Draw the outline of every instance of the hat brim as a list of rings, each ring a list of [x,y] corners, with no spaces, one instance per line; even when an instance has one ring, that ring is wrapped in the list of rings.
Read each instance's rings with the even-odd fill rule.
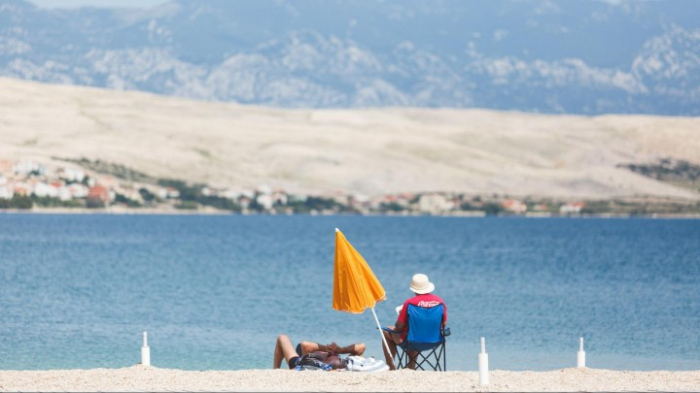
[[[429,282],[426,288],[421,289],[415,288],[412,286],[411,285],[410,290],[417,294],[423,294],[432,293],[430,292],[434,291],[435,287],[433,283]]]

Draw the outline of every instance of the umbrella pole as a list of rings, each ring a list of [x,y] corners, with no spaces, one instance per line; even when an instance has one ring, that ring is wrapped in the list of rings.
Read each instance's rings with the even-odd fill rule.
[[[378,318],[374,309],[372,306],[371,310],[378,327],[383,342],[388,354],[391,356],[392,354],[391,350],[390,350],[381,326],[378,320]],[[392,362],[393,364],[393,358],[392,360],[391,358]]]

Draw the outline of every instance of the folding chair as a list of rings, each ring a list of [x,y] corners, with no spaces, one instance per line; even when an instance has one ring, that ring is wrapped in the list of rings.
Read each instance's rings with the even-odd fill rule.
[[[410,363],[415,362],[415,370],[425,370],[424,366],[436,371],[446,371],[446,337],[450,335],[450,331],[448,327],[443,328],[442,323],[444,311],[444,305],[428,308],[423,308],[408,304],[408,333],[405,340],[397,346],[396,356],[398,360],[395,364],[397,369],[408,368]],[[393,333],[392,329],[383,329]]]

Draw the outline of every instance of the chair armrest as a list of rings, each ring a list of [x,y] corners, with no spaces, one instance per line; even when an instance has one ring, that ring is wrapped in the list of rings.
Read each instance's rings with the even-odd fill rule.
[[[450,336],[451,332],[450,328],[446,326],[442,329],[441,330],[443,337],[445,337]]]
[[[394,330],[387,327],[382,327],[382,330],[392,333],[396,333],[399,334],[403,332],[395,330]]]

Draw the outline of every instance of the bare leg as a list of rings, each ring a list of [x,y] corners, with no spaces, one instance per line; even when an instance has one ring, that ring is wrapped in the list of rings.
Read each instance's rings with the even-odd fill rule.
[[[321,344],[313,342],[302,341],[300,344],[302,353],[298,355],[301,356],[305,354],[319,351],[323,352],[327,352],[339,354],[349,354],[359,356],[363,354],[366,348],[365,344],[363,343],[350,344],[350,345],[343,347],[338,347],[335,343],[327,344]]]
[[[385,357],[387,365],[389,366],[391,370],[397,370],[393,360],[396,354],[396,345],[401,343],[401,337],[399,333],[391,333],[384,330],[382,332],[385,337],[391,353],[388,353],[383,341],[381,344]],[[391,326],[388,328],[392,329],[395,327]]]
[[[353,344],[347,347],[343,348],[338,352],[341,353],[346,353],[357,356],[362,356],[366,348],[365,344],[363,343],[359,343],[357,344]]]
[[[273,363],[273,369],[279,369],[281,365],[283,359],[288,362],[292,357],[296,356],[300,356],[296,351],[292,344],[290,339],[285,335],[280,335],[277,339],[275,349]]]
[[[302,356],[309,353],[320,351],[322,351],[322,347],[326,348],[325,347],[318,343],[314,342],[302,341],[300,344],[301,350],[301,354],[300,352],[299,356]]]
[[[409,356],[409,361],[408,368],[412,370],[415,370],[416,368],[416,361],[418,354],[418,352],[414,351],[407,351],[407,355]]]

